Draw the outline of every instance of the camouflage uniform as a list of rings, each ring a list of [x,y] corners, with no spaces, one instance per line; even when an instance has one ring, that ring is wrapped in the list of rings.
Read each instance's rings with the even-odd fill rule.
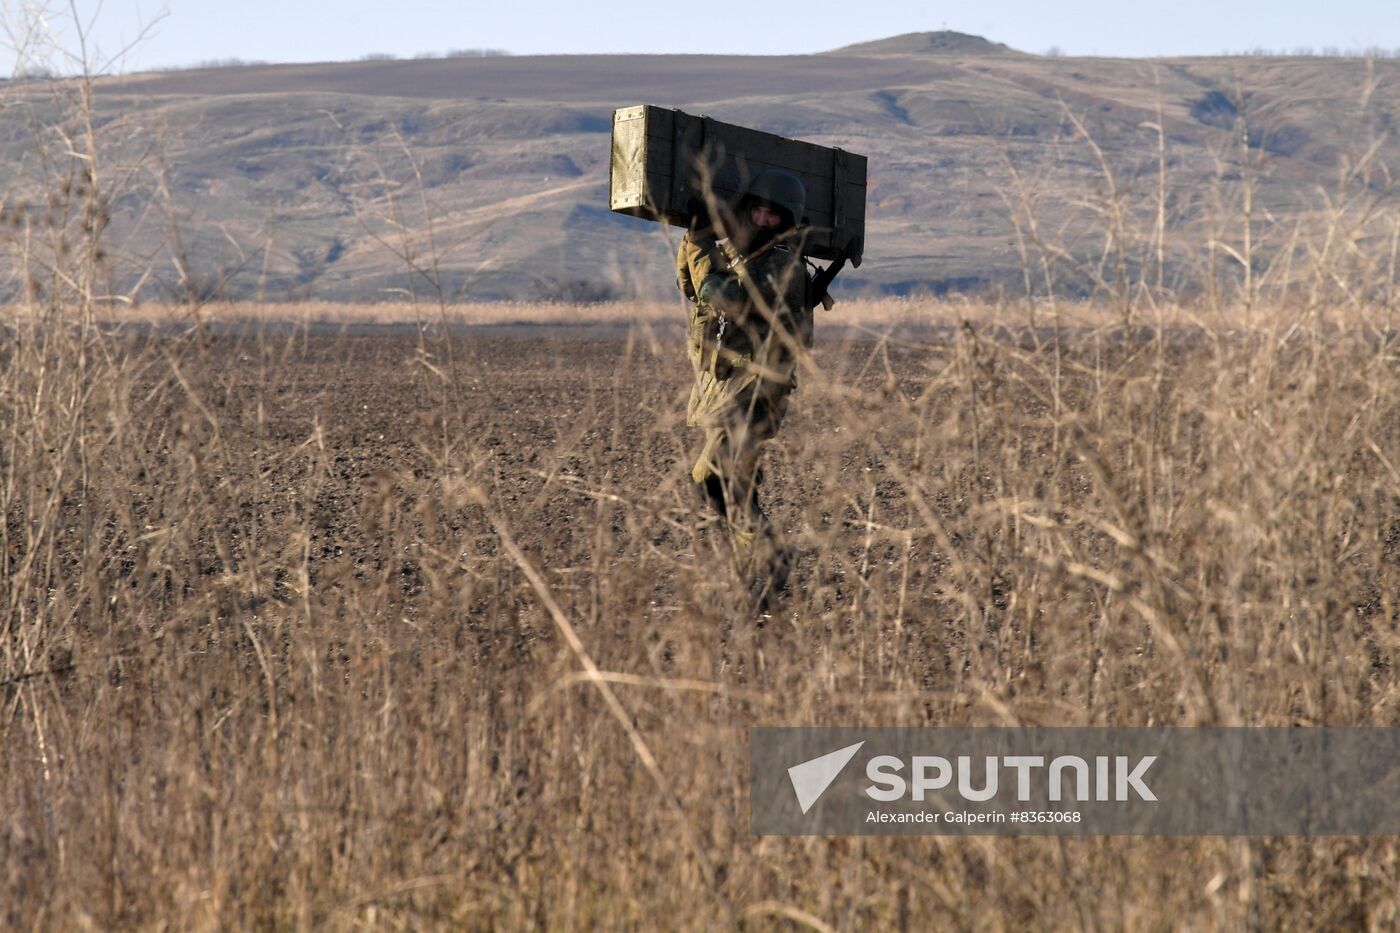
[[[677,257],[679,287],[691,303],[687,348],[695,379],[688,406],[688,424],[705,429],[704,443],[691,474],[726,521],[741,571],[761,573],[786,556],[779,553],[768,518],[757,502],[762,446],[778,432],[797,379],[798,356],[811,347],[813,334],[812,283],[803,261],[799,229],[790,229],[743,255],[728,240],[721,245],[711,236],[686,235]]]

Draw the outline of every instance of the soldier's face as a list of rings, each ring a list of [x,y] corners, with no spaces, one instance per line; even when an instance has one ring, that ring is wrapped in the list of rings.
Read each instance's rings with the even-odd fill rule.
[[[760,203],[753,206],[750,211],[750,222],[755,229],[761,230],[779,228],[783,223],[783,216],[768,205]]]

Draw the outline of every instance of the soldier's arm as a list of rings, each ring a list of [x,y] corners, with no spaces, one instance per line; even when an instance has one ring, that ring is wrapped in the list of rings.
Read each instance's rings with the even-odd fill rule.
[[[688,300],[695,301],[699,298],[700,287],[709,276],[726,272],[728,267],[722,252],[714,236],[688,233],[682,239],[677,254],[677,278],[680,289]]]
[[[747,294],[753,307],[767,309],[767,313],[778,313],[785,309],[806,309],[811,283],[800,255],[794,252],[773,250],[755,259],[743,262],[735,277],[736,295]]]
[[[697,301],[732,315],[736,314],[744,307],[745,287],[738,275],[731,271],[726,270],[711,273],[703,278],[697,291]]]

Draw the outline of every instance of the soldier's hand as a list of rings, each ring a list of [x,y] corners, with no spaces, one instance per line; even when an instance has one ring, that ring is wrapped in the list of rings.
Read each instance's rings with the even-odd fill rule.
[[[732,272],[711,273],[702,280],[698,289],[698,300],[702,303],[722,311],[732,316],[738,315],[744,308],[745,288],[738,275]]]

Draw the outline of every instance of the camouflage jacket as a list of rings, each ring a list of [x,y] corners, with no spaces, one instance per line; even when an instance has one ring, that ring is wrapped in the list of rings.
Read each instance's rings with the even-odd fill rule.
[[[685,237],[678,253],[678,285],[692,303],[687,350],[696,369],[723,380],[740,369],[771,381],[795,384],[798,353],[812,345],[813,321],[811,302],[812,282],[802,257],[800,234],[790,234],[774,240],[743,256],[727,241],[721,244],[710,237]]]

